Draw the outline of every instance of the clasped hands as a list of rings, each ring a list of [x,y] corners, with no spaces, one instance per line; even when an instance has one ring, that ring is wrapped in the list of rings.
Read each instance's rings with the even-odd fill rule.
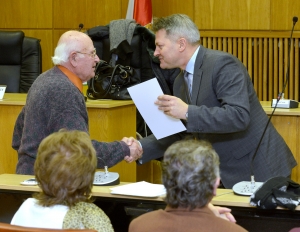
[[[172,117],[179,119],[186,119],[186,114],[188,107],[188,105],[179,98],[173,96],[167,95],[160,95],[155,103],[157,105],[160,110],[164,111],[164,113]],[[139,143],[135,138],[131,137],[125,137],[121,140],[127,144],[130,150],[130,156],[125,156],[124,160],[129,163],[130,163],[142,157],[143,150]]]
[[[128,137],[125,137],[121,140],[127,144],[130,150],[130,156],[125,156],[124,159],[126,162],[130,163],[142,157],[143,150],[140,144],[135,138],[131,137],[127,138]]]
[[[185,116],[188,109],[188,105],[179,98],[173,96],[167,95],[160,95],[155,102],[159,109],[160,110],[164,111],[164,113],[174,118],[179,119],[186,119],[186,116]]]

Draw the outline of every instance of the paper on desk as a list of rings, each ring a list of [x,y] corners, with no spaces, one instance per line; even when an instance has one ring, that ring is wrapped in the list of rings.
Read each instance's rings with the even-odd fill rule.
[[[163,94],[159,84],[156,78],[154,78],[139,84],[128,88],[128,91],[137,108],[146,122],[149,127],[156,138],[156,139],[160,139],[179,132],[185,131],[186,129],[182,122],[178,119],[176,119],[167,115],[162,111],[158,109],[158,106],[154,104],[158,96]]]
[[[166,194],[166,190],[164,186],[161,184],[154,184],[143,181],[139,182],[124,185],[112,188],[109,189],[113,190],[111,192],[111,194],[116,194],[132,196],[147,197],[157,197]]]

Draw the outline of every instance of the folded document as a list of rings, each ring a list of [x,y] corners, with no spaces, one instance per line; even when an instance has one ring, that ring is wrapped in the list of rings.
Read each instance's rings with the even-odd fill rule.
[[[110,188],[111,192],[111,194],[116,194],[132,196],[147,197],[157,197],[166,194],[166,190],[164,186],[161,184],[154,184],[143,181],[139,182],[124,185],[112,188]]]

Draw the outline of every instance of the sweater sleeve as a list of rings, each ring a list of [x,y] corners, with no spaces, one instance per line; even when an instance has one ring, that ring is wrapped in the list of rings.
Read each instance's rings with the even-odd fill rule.
[[[87,114],[85,114],[84,110],[74,106],[67,108],[61,112],[55,112],[55,114],[51,117],[55,119],[48,120],[52,123],[48,126],[54,131],[58,131],[63,128],[69,130],[79,130],[84,131],[88,134],[88,123]],[[120,141],[108,142],[104,142],[93,140],[92,139],[92,143],[96,151],[98,159],[98,168],[104,168],[104,166],[110,167],[115,165],[124,159],[125,156],[130,156],[130,150],[128,146],[124,142]],[[98,129],[101,130],[101,128]]]
[[[18,115],[14,128],[12,142],[12,148],[18,151],[19,148],[21,143],[22,133],[24,125],[24,106],[20,114]]]
[[[129,147],[125,144],[125,142],[120,141],[116,141],[108,143],[104,142],[99,142],[95,140],[92,140],[93,145],[96,151],[96,153],[98,158],[98,162],[97,167],[100,168],[104,168],[104,166],[108,166],[109,167],[113,166],[123,160],[125,156],[130,156],[130,151]]]

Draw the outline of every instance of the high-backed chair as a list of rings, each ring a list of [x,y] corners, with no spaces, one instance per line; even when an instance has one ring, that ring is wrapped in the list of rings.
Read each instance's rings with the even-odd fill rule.
[[[20,31],[0,31],[0,85],[7,85],[6,92],[11,93],[26,93],[34,81],[41,72],[42,71],[41,52],[41,47],[39,39],[29,37],[25,37],[24,32]]]
[[[27,227],[12,225],[11,224],[3,223],[0,222],[0,232],[97,232],[96,230],[88,229],[55,229],[37,228]]]

